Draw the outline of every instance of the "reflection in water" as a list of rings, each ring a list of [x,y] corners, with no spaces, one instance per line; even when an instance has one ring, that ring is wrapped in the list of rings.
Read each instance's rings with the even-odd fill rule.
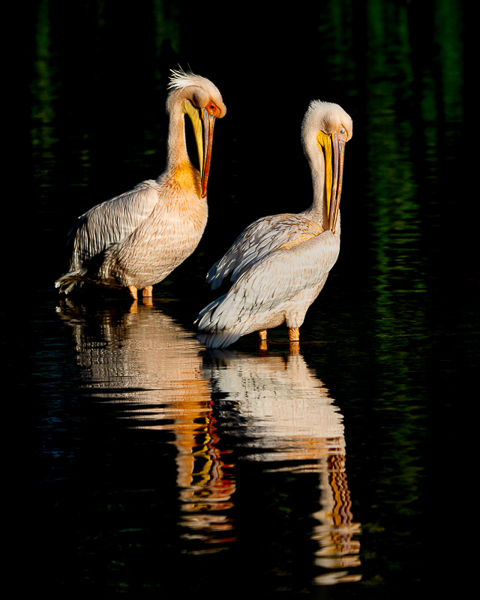
[[[145,597],[146,565],[157,564],[177,524],[152,528],[147,521],[134,546],[119,540],[117,525],[137,524],[136,509],[147,501],[139,492],[132,501],[117,485],[135,483],[135,458],[148,459],[149,444],[133,450],[124,479],[115,471],[125,458],[122,442],[169,440],[178,448],[178,485],[168,471],[170,493],[144,510],[146,517],[154,516],[157,505],[187,525],[182,531],[196,539],[175,540],[177,548],[233,548],[206,559],[174,556],[168,564],[185,574],[183,586],[192,596],[200,586],[184,564],[193,565],[209,579],[202,591],[209,590],[220,561],[228,568],[246,544],[244,523],[258,523],[244,509],[246,495],[252,494],[248,507],[256,510],[255,484],[264,482],[261,500],[270,501],[284,481],[293,482],[281,501],[289,507],[309,489],[303,513],[315,513],[316,521],[302,520],[318,543],[308,539],[301,524],[287,541],[305,536],[304,553],[314,546],[327,572],[333,546],[336,533],[348,556],[356,557],[339,525],[351,519],[344,470],[348,466],[348,484],[353,487],[352,451],[369,466],[370,485],[359,488],[354,498],[354,517],[362,521],[363,583],[321,590],[360,598],[397,597],[400,588],[461,582],[462,569],[439,570],[437,548],[458,548],[458,528],[441,526],[451,517],[445,498],[445,474],[458,472],[458,455],[444,450],[456,446],[462,426],[461,392],[478,368],[479,347],[477,243],[474,219],[464,219],[458,236],[450,226],[463,198],[466,211],[475,201],[467,192],[466,143],[472,113],[470,31],[475,26],[466,1],[390,2],[344,0],[304,4],[301,11],[260,11],[254,24],[246,10],[226,27],[211,10],[208,29],[211,43],[223,52],[197,53],[196,20],[175,0],[148,2],[124,12],[111,0],[77,3],[75,17],[66,21],[64,3],[41,0],[33,4],[22,24],[25,41],[19,56],[22,119],[16,119],[16,171],[11,178],[22,182],[23,196],[35,199],[23,215],[23,240],[35,249],[38,267],[29,271],[29,289],[41,292],[59,271],[59,249],[69,222],[91,205],[92,194],[117,180],[120,190],[162,164],[166,133],[161,111],[169,68],[187,62],[222,82],[228,102],[238,102],[238,90],[258,86],[257,94],[266,97],[289,63],[297,65],[288,125],[283,102],[269,102],[270,118],[257,111],[232,110],[222,129],[222,151],[216,154],[210,221],[212,231],[183,273],[203,286],[205,272],[218,257],[217,247],[231,243],[228,215],[233,210],[240,229],[255,216],[274,213],[286,187],[299,198],[303,157],[296,126],[309,100],[326,92],[320,81],[329,82],[330,99],[347,104],[358,128],[348,158],[349,176],[345,182],[344,243],[336,279],[329,286],[336,317],[323,321],[326,307],[320,304],[312,315],[312,336],[330,342],[320,354],[302,346],[309,365],[323,378],[326,363],[347,394],[334,397],[348,424],[348,462],[344,450],[324,448],[325,458],[293,459],[295,447],[288,454],[285,428],[272,440],[281,418],[260,421],[252,410],[242,430],[241,393],[223,383],[224,395],[214,393],[227,371],[209,381],[200,346],[156,310],[139,306],[137,314],[109,311],[92,316],[76,307],[65,311],[76,339],[80,367],[71,366],[62,328],[51,322],[45,293],[28,294],[28,310],[11,312],[15,328],[15,360],[24,366],[26,385],[42,416],[37,432],[43,445],[41,496],[46,535],[40,541],[48,587],[60,578],[65,593],[82,585],[114,595]],[[264,138],[288,145],[289,167],[299,177],[265,178],[265,186],[253,194],[248,168],[255,163],[276,174],[281,155],[251,141],[252,119]],[[273,539],[268,550],[286,539],[276,529],[283,515],[257,509]],[[269,77],[237,52],[247,29],[256,64],[269,63]],[[53,562],[44,545],[53,528],[55,543],[65,560]],[[104,447],[99,424],[119,413],[125,417],[106,432]],[[151,450],[173,468],[173,446]],[[141,82],[142,93],[111,94],[130,82]],[[104,410],[90,399],[99,396],[122,403]],[[227,359],[231,376],[239,369],[245,354]],[[204,521],[211,517],[231,528],[216,532]],[[128,431],[123,425],[158,428],[163,431]],[[93,475],[89,469],[99,447],[103,451]],[[84,393],[77,394],[77,371],[83,373]],[[234,394],[231,406],[218,410],[219,401]],[[206,541],[234,537],[237,528],[238,540],[214,544]],[[141,479],[157,465],[153,462],[140,469]],[[17,336],[20,324],[33,328],[26,336]],[[298,588],[312,572],[297,573]],[[170,502],[177,489],[180,498],[178,511]],[[106,516],[112,528],[96,532]],[[129,44],[114,43],[128,30]],[[89,417],[101,413],[92,433]],[[265,588],[271,584],[265,571],[259,579]],[[12,353],[10,336],[5,336],[6,354]],[[166,286],[160,293],[166,299],[174,288]],[[223,496],[217,481],[233,491]],[[100,505],[116,498],[112,511]],[[166,543],[157,544],[158,532],[165,533]],[[271,475],[263,469],[292,469]],[[157,480],[157,470],[147,482],[149,489]],[[15,269],[17,261],[13,252],[7,260]],[[258,532],[258,547],[268,547]],[[285,460],[274,462],[276,450]],[[95,493],[97,479],[104,487]],[[220,500],[207,502],[216,492]]]
[[[212,401],[208,382],[201,373],[200,345],[192,335],[184,330],[166,315],[150,306],[140,304],[133,310],[124,310],[119,307],[89,315],[80,307],[65,302],[61,314],[73,327],[79,363],[85,383],[84,388],[89,389],[98,397],[127,404],[124,412],[125,418],[135,420],[135,427],[172,431],[177,452],[177,485],[180,497],[183,524],[190,532],[186,537],[203,541],[202,552],[210,551],[204,545],[223,547],[225,532],[234,528],[226,511],[231,507],[231,496],[234,491],[234,479],[230,476],[221,456],[212,408]]]
[[[167,431],[173,435],[177,453],[177,482],[180,504],[180,525],[185,528],[184,539],[190,553],[206,554],[229,548],[236,540],[233,510],[236,485],[230,451],[225,447],[220,430],[234,431],[249,460],[269,463],[267,472],[318,473],[319,507],[312,517],[317,521],[311,536],[318,544],[314,562],[322,571],[315,581],[320,585],[360,579],[359,575],[349,575],[346,569],[359,566],[359,524],[354,523],[345,471],[345,442],[342,416],[323,385],[307,367],[302,355],[278,356],[243,355],[232,352],[215,352],[202,357],[202,347],[193,336],[153,306],[140,305],[131,311],[116,307],[91,314],[83,307],[65,301],[58,313],[72,326],[84,388],[88,393],[115,403],[125,403],[124,418],[132,421],[134,427]],[[225,402],[229,404],[229,411],[221,411]]]
[[[276,463],[268,471],[286,470],[297,473],[319,473],[320,507],[313,515],[317,522],[311,537],[318,542],[315,564],[327,571],[316,578],[317,584],[329,584],[360,579],[359,575],[349,575],[344,569],[359,566],[359,542],[355,538],[360,532],[359,524],[353,522],[350,497],[345,473],[345,442],[342,415],[329,396],[327,390],[308,367],[300,353],[286,356],[265,356],[241,355],[234,352],[211,352],[212,359],[207,362],[204,372],[212,382],[212,387],[226,395],[225,401],[235,402],[242,421],[242,427],[249,436],[248,448],[253,450],[246,456],[250,460]]]

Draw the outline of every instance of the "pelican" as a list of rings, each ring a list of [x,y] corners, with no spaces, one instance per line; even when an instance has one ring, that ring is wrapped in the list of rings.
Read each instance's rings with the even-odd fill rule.
[[[228,274],[233,285],[227,293],[210,304],[200,312],[195,322],[198,326],[198,339],[208,347],[223,348],[232,344],[244,335],[257,331],[266,345],[267,330],[286,322],[290,342],[298,345],[300,337],[299,331],[309,307],[320,293],[330,271],[338,257],[340,245],[340,218],[339,207],[342,188],[345,143],[352,137],[352,119],[339,105],[316,100],[311,102],[304,118],[301,131],[304,151],[311,169],[313,185],[313,203],[306,211],[296,214],[287,213],[261,218],[246,228],[223,257],[208,271],[207,280],[213,289],[217,289]]]
[[[226,107],[216,86],[207,79],[189,72],[172,70],[168,87],[170,91],[166,103],[169,122],[166,169],[156,180],[146,180],[127,192],[94,207],[80,217],[69,233],[69,244],[71,255],[68,271],[54,283],[65,294],[87,282],[109,288],[128,288],[131,298],[138,300],[137,290],[143,290],[143,297],[152,297],[152,286],[165,278],[195,250],[205,229],[208,214],[206,191],[210,167],[213,133],[215,119],[226,115]],[[199,156],[199,171],[192,163],[187,153],[185,133],[185,114],[191,119]]]

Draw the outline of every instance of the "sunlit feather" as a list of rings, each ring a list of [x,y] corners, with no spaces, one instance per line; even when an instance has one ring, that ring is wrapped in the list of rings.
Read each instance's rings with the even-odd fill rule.
[[[204,77],[181,71],[172,71],[167,107],[170,121],[167,149],[166,171],[155,180],[144,181],[128,192],[96,206],[81,216],[69,233],[70,261],[67,272],[54,284],[65,294],[87,283],[113,288],[127,287],[131,296],[136,299],[138,289],[144,289],[144,295],[151,296],[151,286],[161,281],[189,256],[196,248],[205,229],[208,213],[206,193],[214,119],[225,115],[226,109],[219,91],[214,84]],[[190,159],[186,146],[184,123],[186,113],[193,120],[201,168],[196,168]]]
[[[217,289],[228,276],[232,285],[228,292],[202,310],[196,320],[199,330],[198,339],[209,347],[225,347],[235,342],[240,337],[254,331],[261,331],[263,339],[266,335],[265,330],[286,323],[291,341],[295,340],[308,308],[319,294],[338,256],[340,247],[340,222],[338,207],[340,201],[344,143],[352,137],[352,121],[346,112],[336,104],[313,101],[306,114],[302,126],[302,140],[306,156],[311,167],[314,197],[310,208],[298,214],[283,214],[261,218],[245,229],[225,255],[208,271],[207,280],[213,289]],[[325,136],[316,136],[321,131]]]

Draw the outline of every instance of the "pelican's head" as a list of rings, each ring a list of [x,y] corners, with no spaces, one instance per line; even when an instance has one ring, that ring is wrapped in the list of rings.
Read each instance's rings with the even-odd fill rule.
[[[326,202],[328,228],[334,233],[337,221],[341,195],[344,159],[344,152],[345,144],[353,135],[353,125],[351,117],[337,104],[316,100],[311,102],[305,115],[302,127],[302,138],[306,155],[313,168],[319,160],[323,160],[324,170],[324,197]]]
[[[210,80],[192,73],[186,73],[180,70],[171,70],[172,73],[168,87],[172,90],[167,101],[167,110],[170,114],[174,104],[180,102],[181,111],[189,116],[192,123],[198,151],[201,181],[202,198],[206,196],[206,192],[210,166],[214,125],[216,118],[222,118],[226,113],[226,108],[219,90]]]

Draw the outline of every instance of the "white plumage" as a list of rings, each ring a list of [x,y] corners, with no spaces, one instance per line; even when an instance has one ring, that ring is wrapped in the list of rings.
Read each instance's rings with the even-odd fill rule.
[[[180,71],[172,71],[167,107],[170,122],[167,149],[167,163],[165,172],[157,179],[144,181],[130,191],[96,206],[80,217],[69,233],[70,261],[68,270],[55,284],[61,292],[68,293],[86,282],[112,288],[127,287],[133,299],[137,299],[137,290],[143,289],[145,297],[152,294],[151,286],[161,281],[195,250],[205,229],[208,214],[206,191],[209,172],[212,140],[215,118],[225,116],[226,110],[220,92],[212,82],[200,76]],[[192,163],[187,152],[185,136],[185,114],[191,118],[199,156],[199,171]]]
[[[309,209],[298,214],[283,214],[261,218],[248,227],[236,240],[225,256],[210,269],[207,279],[213,289],[218,288],[222,281],[229,275],[232,286],[228,292],[202,310],[195,321],[199,330],[198,339],[209,347],[225,347],[235,342],[239,337],[258,330],[262,339],[266,339],[266,330],[286,322],[291,343],[299,340],[298,330],[304,320],[306,312],[321,290],[331,269],[337,260],[340,247],[340,220],[338,210],[342,184],[344,145],[352,137],[352,119],[339,105],[313,100],[305,116],[302,127],[302,139],[305,153],[311,168],[313,185],[313,203]]]

